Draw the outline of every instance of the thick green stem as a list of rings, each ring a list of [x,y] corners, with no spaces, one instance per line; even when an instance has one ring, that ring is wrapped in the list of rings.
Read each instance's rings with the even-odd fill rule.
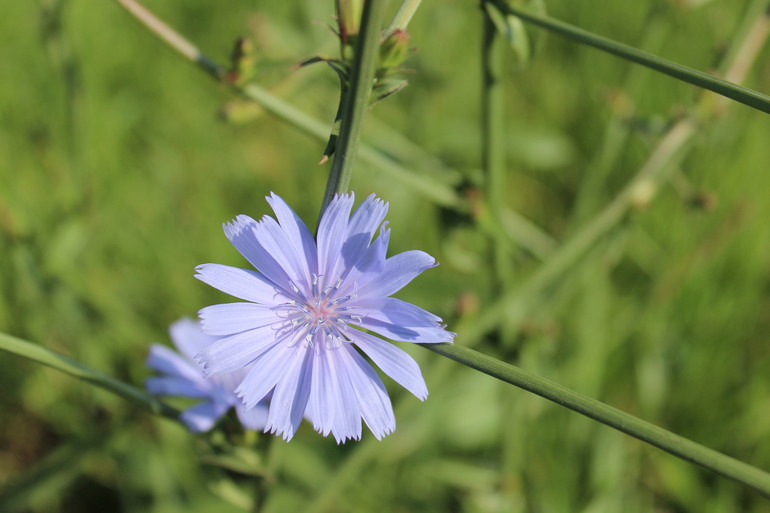
[[[366,0],[360,26],[360,31],[354,50],[354,55],[349,76],[349,85],[343,104],[340,131],[321,209],[321,215],[334,196],[347,191],[359,143],[363,119],[368,106],[373,82],[380,41],[380,24],[386,4],[386,0]]]
[[[171,419],[178,420],[180,412],[147,393],[97,370],[91,368],[82,363],[63,355],[56,353],[36,344],[0,332],[0,349],[16,355],[53,368],[109,391],[151,412]]]
[[[547,379],[539,377],[524,370],[468,348],[449,344],[420,344],[425,348],[474,369],[554,402],[659,448],[682,459],[696,464],[729,478],[752,487],[770,497],[770,474],[764,471],[706,447],[591,398],[585,396]]]
[[[763,112],[770,113],[770,96],[766,95],[688,67],[647,53],[630,46],[609,39],[552,18],[538,15],[510,5],[504,0],[490,0],[503,12],[516,16],[525,21],[578,42],[598,49],[636,63],[694,85],[709,90]]]

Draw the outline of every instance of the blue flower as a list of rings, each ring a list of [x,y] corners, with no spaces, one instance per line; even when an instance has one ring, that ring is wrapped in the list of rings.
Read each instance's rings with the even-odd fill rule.
[[[373,334],[399,341],[422,343],[452,342],[454,334],[443,329],[440,318],[410,303],[389,297],[425,270],[437,265],[435,259],[422,251],[407,251],[386,259],[390,230],[383,222],[389,206],[372,194],[351,214],[354,195],[336,195],[323,214],[316,239],[284,200],[274,194],[267,198],[278,220],[265,216],[258,222],[243,214],[224,227],[228,239],[259,272],[215,264],[203,264],[196,269],[199,280],[247,302],[213,305],[199,311],[204,331],[220,338],[197,355],[206,375],[234,372],[252,365],[235,391],[250,409],[272,392],[266,430],[291,439],[305,415],[322,435],[332,434],[338,442],[361,438],[363,420],[378,440],[396,427],[391,403],[381,379],[361,353],[422,401],[429,395],[418,365],[407,353]]]
[[[181,396],[206,400],[189,408],[180,415],[180,419],[193,433],[208,431],[231,407],[235,407],[239,419],[245,428],[258,431],[265,427],[267,419],[267,404],[265,400],[254,408],[246,409],[234,393],[234,389],[246,373],[246,369],[234,373],[205,378],[200,367],[193,359],[194,355],[217,340],[202,332],[198,322],[188,319],[182,319],[170,326],[170,335],[173,342],[182,355],[165,346],[155,345],[151,347],[147,362],[148,367],[162,374],[162,376],[148,378],[145,383],[147,390],[154,395]]]

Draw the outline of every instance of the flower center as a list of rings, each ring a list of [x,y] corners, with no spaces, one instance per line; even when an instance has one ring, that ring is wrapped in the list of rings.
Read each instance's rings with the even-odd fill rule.
[[[286,339],[290,345],[295,345],[301,342],[309,346],[324,347],[332,349],[338,348],[349,339],[345,335],[350,324],[359,325],[362,320],[361,316],[355,314],[355,307],[350,306],[350,301],[358,297],[354,294],[337,297],[337,293],[341,284],[340,279],[335,286],[319,290],[317,277],[316,276],[310,294],[305,294],[294,285],[294,291],[300,299],[285,303],[279,307],[286,319],[279,329],[278,337]]]

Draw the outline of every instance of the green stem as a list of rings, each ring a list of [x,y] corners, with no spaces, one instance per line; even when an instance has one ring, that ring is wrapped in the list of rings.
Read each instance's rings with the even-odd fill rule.
[[[694,442],[678,435],[551,381],[532,374],[524,370],[468,348],[451,344],[420,344],[425,348],[462,364],[549,400],[650,444],[684,460],[697,464],[707,469],[754,488],[766,496],[770,496],[770,474],[762,470]]]
[[[224,69],[219,66],[216,62],[206,56],[195,46],[164,23],[138,2],[134,0],[114,0],[129,12],[140,22],[170,46],[189,60],[194,62],[209,75],[220,81],[224,75]]]
[[[492,218],[499,221],[502,217],[501,213],[505,203],[505,180],[506,170],[505,147],[505,106],[503,71],[504,57],[502,40],[494,23],[486,9],[482,9],[483,15],[483,28],[481,60],[482,66],[482,86],[481,90],[482,108],[482,166],[485,176],[485,195],[489,212]],[[499,227],[501,223],[492,223],[492,260],[495,281],[498,285],[498,290],[504,290],[510,278],[510,264],[502,231]],[[488,0],[482,0],[483,5]]]
[[[453,188],[446,184],[411,171],[370,145],[361,144],[358,153],[361,160],[373,166],[439,205],[460,210],[466,210],[464,202]],[[215,80],[221,83],[226,71],[214,61],[205,55],[194,45],[134,0],[115,0],[148,29],[179,54],[197,65],[199,69]],[[266,111],[311,136],[325,143],[330,138],[328,125],[309,115],[254,83],[241,86],[229,84],[235,92],[243,95],[263,107]]]
[[[653,199],[663,181],[675,167],[677,160],[682,158],[682,149],[697,132],[697,123],[691,118],[684,118],[675,123],[659,141],[648,159],[629,184],[603,209],[549,256],[548,260],[519,286],[508,292],[493,305],[484,309],[484,313],[461,333],[466,340],[477,340],[503,320],[510,323],[519,321],[535,303],[540,293],[555,282],[573,263],[589,250],[607,233],[621,221],[633,206],[645,206]],[[734,58],[728,61],[726,75],[737,81],[743,80],[753,61],[746,61],[745,57],[756,58],[770,32],[770,18],[764,10],[757,15],[749,12],[749,18],[754,17],[753,21],[735,46]],[[705,119],[719,112],[719,102],[713,102],[714,95],[704,93],[695,108]]]
[[[335,194],[347,192],[359,142],[363,119],[368,106],[373,82],[380,41],[380,24],[386,4],[386,0],[366,0],[363,10],[359,33],[354,50],[354,54],[349,76],[349,84],[343,104],[340,131],[321,209],[321,215]]]
[[[628,60],[694,85],[709,90],[763,112],[770,113],[770,96],[752,90],[694,69],[647,53],[630,46],[609,39],[552,18],[538,15],[510,5],[504,0],[490,0],[503,12],[516,16],[525,21],[573,40]]]
[[[397,30],[406,30],[413,16],[420,5],[422,0],[403,0],[393,19],[385,32],[384,39],[389,35]]]
[[[567,271],[572,264],[593,247],[606,234],[621,221],[633,206],[648,203],[657,191],[658,186],[682,155],[682,148],[696,132],[697,124],[687,117],[674,125],[661,140],[653,153],[631,182],[602,210],[568,240],[555,250],[543,264],[519,286],[507,292],[494,304],[485,309],[483,314],[470,325],[461,335],[467,340],[476,340],[503,321],[514,323],[520,320],[527,312],[527,305],[532,305],[539,294]]]
[[[66,356],[56,353],[36,344],[0,332],[0,349],[16,355],[53,368],[97,386],[123,398],[153,413],[178,421],[179,411],[145,392]]]
[[[368,145],[362,144],[359,148],[358,154],[361,160],[407,185],[412,190],[419,193],[440,205],[457,209],[464,209],[463,202],[454,190],[446,184],[410,171],[400,164],[373,147]],[[244,95],[262,106],[267,111],[321,141],[328,141],[329,133],[328,125],[310,116],[256,84],[249,84],[239,91]]]

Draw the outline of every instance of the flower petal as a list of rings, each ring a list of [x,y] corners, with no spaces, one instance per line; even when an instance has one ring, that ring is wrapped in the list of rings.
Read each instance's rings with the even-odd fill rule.
[[[244,428],[256,431],[263,430],[267,424],[268,412],[268,407],[267,403],[263,401],[258,404],[253,408],[247,410],[240,402],[236,407],[236,412],[239,419]]]
[[[220,374],[233,372],[246,366],[283,339],[272,326],[265,326],[220,339],[215,342],[196,355],[196,360],[204,366],[203,373],[205,377]]]
[[[300,255],[303,255],[308,268],[311,274],[318,272],[317,251],[315,239],[310,231],[304,223],[282,198],[272,192],[267,200],[272,208],[281,227],[289,238],[294,248],[301,250]]]
[[[381,273],[374,274],[370,273],[363,276],[359,282],[357,291],[360,297],[364,298],[371,297],[387,297],[398,291],[423,271],[436,266],[437,264],[434,258],[423,251],[415,250],[401,253],[388,258]]]
[[[330,433],[334,419],[334,408],[332,407],[337,401],[338,394],[334,388],[336,381],[332,377],[329,368],[326,355],[321,353],[315,355],[312,359],[310,394],[307,405],[305,415],[313,424],[315,430],[325,436]]]
[[[417,327],[403,326],[385,321],[381,321],[370,317],[364,317],[360,323],[360,327],[367,329],[390,339],[398,341],[417,343],[449,343],[453,342],[455,334],[447,331],[442,326],[428,327]]]
[[[215,339],[207,335],[201,331],[199,323],[189,318],[183,318],[172,324],[169,329],[170,338],[179,351],[192,362],[195,355],[208,345],[210,345]]]
[[[288,297],[282,289],[271,282],[258,272],[219,264],[209,264],[199,265],[196,269],[196,278],[221,291],[241,299],[265,305],[271,305],[283,302],[284,298]]]
[[[428,391],[419,366],[411,356],[401,349],[392,344],[377,337],[355,330],[349,330],[348,335],[355,345],[361,349],[383,372],[422,401],[428,397]]]
[[[341,296],[351,294],[358,295],[358,286],[359,282],[368,282],[375,279],[380,276],[384,269],[386,259],[386,255],[390,234],[390,230],[386,227],[387,223],[384,223],[380,231],[380,234],[363,252],[353,266],[347,269],[342,273],[343,281],[337,294]]]
[[[210,386],[205,386],[205,383],[194,382],[184,378],[176,377],[152,377],[145,380],[145,387],[148,392],[153,395],[173,396],[177,396],[193,398],[201,398],[210,397]]]
[[[447,331],[438,323],[442,319],[419,307],[395,298],[365,298],[355,302],[355,313],[362,318],[360,326],[394,340],[422,343],[453,342],[455,334]]]
[[[290,285],[309,291],[310,283],[312,282],[311,271],[305,258],[302,246],[295,247],[292,240],[274,218],[265,215],[253,228],[253,232],[259,244],[280,266],[290,280]]]
[[[375,232],[383,221],[388,210],[388,204],[383,201],[372,194],[355,210],[349,222],[348,229],[344,244],[342,248],[342,257],[346,268],[352,268],[359,260],[371,242]]]
[[[222,416],[226,413],[229,408],[228,404],[224,404],[217,402],[206,402],[194,406],[184,411],[179,417],[182,422],[187,426],[190,431],[198,433],[210,430]]]
[[[400,325],[412,327],[436,327],[443,319],[415,305],[396,298],[388,297],[382,297],[380,298],[367,298],[359,300],[355,303],[355,308],[361,310],[364,315],[378,320],[387,321]]]
[[[344,345],[335,349],[329,349],[324,341],[316,358],[325,358],[328,373],[325,377],[329,386],[328,390],[329,398],[328,404],[321,406],[330,410],[331,426],[322,425],[319,432],[326,434],[331,432],[338,444],[350,439],[360,440],[362,428],[361,419],[361,408],[358,400],[352,388],[344,358],[340,357],[340,350],[343,350]]]
[[[187,360],[177,353],[165,346],[155,344],[151,346],[146,364],[149,368],[157,372],[168,375],[181,377],[193,381],[204,382],[202,371],[194,362]]]
[[[280,435],[287,441],[291,439],[301,423],[306,407],[310,390],[311,376],[311,366],[312,350],[308,350],[307,346],[301,345],[287,357],[290,363],[285,373],[277,382],[271,399],[267,424],[264,430]]]
[[[203,330],[212,335],[221,336],[231,335],[283,321],[283,319],[279,318],[273,308],[253,303],[227,303],[205,307],[199,311]]]
[[[329,204],[323,214],[319,224],[317,240],[318,254],[318,273],[323,276],[324,286],[333,286],[339,277],[337,269],[340,255],[347,233],[350,213],[354,200],[354,194],[337,194]]]
[[[255,361],[254,365],[238,387],[235,392],[242,400],[246,408],[252,408],[264,398],[275,387],[278,382],[286,373],[288,368],[292,361],[291,354],[298,349],[281,344],[275,344],[266,351]]]
[[[240,215],[229,223],[224,225],[225,234],[236,249],[261,273],[270,281],[288,293],[291,289],[291,281],[284,267],[285,262],[276,261],[277,255],[273,255],[263,247],[259,241],[255,232],[258,227],[258,223],[248,216]]]
[[[390,400],[384,385],[375,371],[357,352],[350,344],[345,344],[336,351],[346,368],[350,384],[357,398],[361,411],[361,415],[369,428],[378,440],[392,432],[395,428],[395,419]]]

